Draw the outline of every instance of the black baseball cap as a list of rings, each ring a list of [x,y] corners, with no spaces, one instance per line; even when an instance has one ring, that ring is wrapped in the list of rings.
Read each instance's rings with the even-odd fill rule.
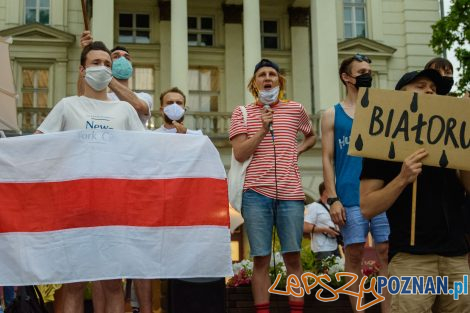
[[[435,84],[436,88],[436,94],[443,94],[443,79],[440,73],[433,69],[426,69],[419,71],[415,71],[409,72],[403,75],[397,83],[394,90],[401,90],[405,86],[412,82],[417,78],[421,77],[425,77],[431,80]]]
[[[254,74],[262,67],[270,67],[274,69],[279,73],[279,65],[274,62],[268,59],[263,59],[258,63],[257,63],[255,67]]]

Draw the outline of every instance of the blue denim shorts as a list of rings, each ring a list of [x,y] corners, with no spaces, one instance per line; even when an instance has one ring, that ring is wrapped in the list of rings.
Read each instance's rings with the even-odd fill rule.
[[[304,200],[277,200],[277,211],[276,208],[276,200],[265,196],[250,189],[243,193],[242,206],[242,215],[244,219],[244,226],[247,232],[250,246],[250,256],[266,256],[271,254],[272,250],[272,242],[273,226],[276,226],[281,246],[281,253],[292,252],[297,252],[301,250],[301,244],[303,231],[304,215]]]
[[[386,213],[384,212],[374,217],[370,220],[365,219],[362,214],[359,206],[354,206],[350,207],[345,207],[346,217],[346,224],[340,229],[343,236],[345,246],[358,243],[365,243],[367,234],[370,230],[375,243],[380,243],[387,242],[390,233],[390,229]]]

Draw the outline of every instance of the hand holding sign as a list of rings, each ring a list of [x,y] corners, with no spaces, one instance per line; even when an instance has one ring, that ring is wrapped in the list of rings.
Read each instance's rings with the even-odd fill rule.
[[[423,166],[422,160],[428,156],[428,152],[423,148],[421,148],[406,158],[403,163],[399,177],[404,181],[406,185],[415,181],[422,170],[422,164]]]

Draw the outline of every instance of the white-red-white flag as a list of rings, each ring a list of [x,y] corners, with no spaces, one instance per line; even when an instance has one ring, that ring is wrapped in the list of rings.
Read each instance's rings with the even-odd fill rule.
[[[0,139],[0,285],[22,285],[84,281],[120,278],[166,278],[223,277],[232,275],[227,190],[225,171],[217,150],[206,136],[181,135],[111,130],[79,130],[65,132]]]

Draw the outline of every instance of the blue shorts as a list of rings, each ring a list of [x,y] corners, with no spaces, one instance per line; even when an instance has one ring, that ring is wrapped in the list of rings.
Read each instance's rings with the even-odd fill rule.
[[[277,214],[274,213],[276,200],[265,196],[250,189],[243,193],[242,206],[241,212],[244,219],[244,226],[247,232],[250,246],[250,256],[266,256],[271,255],[272,249],[272,242],[273,226],[276,226],[281,245],[281,253],[292,252],[299,252],[301,249],[301,244],[303,232],[304,214],[304,200],[277,200]],[[274,224],[274,214],[277,218]]]
[[[345,246],[358,243],[365,243],[367,234],[370,230],[375,243],[380,243],[387,242],[390,233],[390,229],[386,213],[384,212],[374,217],[370,220],[365,219],[362,214],[359,206],[354,206],[350,207],[345,207],[346,217],[346,224],[340,229],[343,236]]]

